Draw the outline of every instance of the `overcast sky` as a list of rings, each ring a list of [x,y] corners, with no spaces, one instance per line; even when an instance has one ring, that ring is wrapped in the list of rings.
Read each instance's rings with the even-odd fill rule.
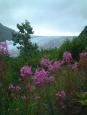
[[[23,22],[27,19],[31,24],[34,30],[34,33],[37,35],[78,35],[84,27],[85,26],[87,25],[87,0],[0,0],[0,23],[1,23],[9,27],[16,29],[16,24],[19,23]]]

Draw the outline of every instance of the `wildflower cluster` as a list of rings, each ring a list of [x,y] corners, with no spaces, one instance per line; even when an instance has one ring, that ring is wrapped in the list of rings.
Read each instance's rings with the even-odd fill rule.
[[[7,45],[6,40],[5,42],[1,42],[0,45],[0,56],[3,56],[8,55]]]
[[[79,85],[77,88],[78,83],[78,81],[80,85],[81,80],[79,76],[83,75],[83,73],[78,74],[80,73],[79,68],[81,66],[80,62],[82,59],[84,61],[86,58],[87,60],[87,54],[86,52],[82,53],[80,53],[80,61],[79,60],[79,62],[73,62],[73,60],[72,56],[70,52],[66,51],[65,53],[64,51],[63,58],[60,60],[49,60],[49,59],[45,57],[41,59],[39,68],[35,68],[37,69],[33,72],[31,67],[27,65],[24,65],[24,66],[20,68],[20,77],[19,84],[15,85],[11,84],[10,83],[8,89],[8,93],[13,99],[16,98],[21,99],[25,106],[27,107],[25,109],[27,114],[29,110],[29,104],[31,104],[30,107],[36,106],[35,107],[35,109],[34,109],[37,114],[41,111],[48,112],[56,115],[57,114],[60,112],[60,114],[64,113],[68,114],[72,114],[72,113],[69,107],[71,107],[75,104],[74,103],[76,104],[75,100],[76,92],[81,90],[80,89]],[[55,113],[55,109],[56,111],[58,108],[58,113]],[[77,107],[78,111],[78,115],[79,113],[79,109]],[[84,75],[86,75],[85,73],[87,72],[84,71]],[[74,110],[75,111],[76,111],[75,107]],[[43,102],[43,107],[42,105]],[[86,66],[85,67],[86,69]]]
[[[50,60],[46,58],[42,58],[40,63],[43,67],[47,69],[47,71],[53,72],[54,71],[58,70],[64,63],[64,61],[63,60],[57,61],[48,61]]]
[[[44,66],[45,67],[49,67],[47,66],[51,64],[51,63],[48,58],[42,58],[40,64]]]
[[[44,85],[46,81],[48,76],[47,72],[43,69],[40,69],[36,70],[36,71],[33,77],[33,81],[36,86],[43,86]]]
[[[14,93],[18,94],[20,92],[21,88],[19,85],[14,86],[12,83],[10,83],[8,88],[8,92],[11,97]]]
[[[40,69],[36,70],[36,71],[33,77],[33,83],[37,86],[42,86],[46,84],[46,83],[50,83],[54,82],[55,78],[52,76],[50,76],[49,77],[48,72],[43,69]]]
[[[31,67],[30,67],[27,65],[23,66],[20,70],[20,80],[23,80],[27,77],[32,75],[32,72]]]
[[[70,63],[72,60],[73,59],[71,53],[67,51],[66,52],[65,51],[63,55],[63,59],[66,63]]]

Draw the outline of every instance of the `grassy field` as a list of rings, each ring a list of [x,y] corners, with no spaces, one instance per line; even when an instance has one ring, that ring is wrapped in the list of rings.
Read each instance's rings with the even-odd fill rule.
[[[58,51],[58,49],[53,49],[49,51],[42,51],[32,55],[32,57],[24,57],[20,56],[15,58],[7,57],[1,58],[0,65],[0,111],[0,115],[47,115],[76,115],[86,115],[87,113],[87,84],[87,66],[86,68],[87,62],[87,52],[82,52],[84,53],[79,54],[79,60],[76,62],[73,58],[71,53],[66,51],[62,56],[62,58],[59,58]]]

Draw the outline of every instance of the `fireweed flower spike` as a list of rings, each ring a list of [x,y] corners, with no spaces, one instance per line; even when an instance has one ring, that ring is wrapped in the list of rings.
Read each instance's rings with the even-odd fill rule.
[[[59,90],[56,94],[56,96],[58,103],[59,107],[62,109],[66,108],[65,107],[64,99],[65,99],[66,94],[62,89],[60,92]]]
[[[0,55],[3,56],[7,56],[8,54],[7,44],[5,40],[4,42],[0,42]]]
[[[13,84],[10,83],[8,89],[9,94],[13,93],[15,89],[15,86],[14,88]]]
[[[45,83],[48,77],[48,76],[47,72],[43,69],[40,69],[36,70],[36,71],[33,77],[33,83],[37,86],[43,86]]]
[[[55,77],[51,76],[49,77],[48,78],[47,83],[49,83],[50,84],[55,82]]]
[[[63,56],[63,60],[67,63],[69,63],[73,60],[72,55],[70,52],[66,51],[67,52],[64,52]]]
[[[80,60],[87,59],[87,52],[83,52],[81,53],[80,54]]]
[[[48,71],[52,71],[51,72],[55,71],[55,68],[51,63],[48,67]]]
[[[23,80],[25,79],[25,77],[33,75],[32,74],[32,72],[31,67],[30,67],[27,65],[23,66],[20,70],[20,79]]]
[[[48,66],[48,71],[52,72],[58,70],[64,63],[64,61],[55,61],[49,65]]]
[[[51,64],[51,63],[48,58],[42,58],[40,64],[44,66],[45,67],[49,67],[47,66]]]
[[[79,64],[78,63],[74,63],[73,65],[72,63],[71,69],[73,70],[78,69]]]
[[[16,84],[15,89],[16,93],[19,93],[21,89],[21,87],[17,85]]]
[[[56,94],[57,97],[64,98],[66,95],[64,91],[58,91]]]

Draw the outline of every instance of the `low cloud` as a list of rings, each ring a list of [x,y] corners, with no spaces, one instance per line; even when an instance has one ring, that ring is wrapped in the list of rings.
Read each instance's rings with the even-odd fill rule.
[[[45,1],[39,0],[18,0],[0,0],[0,22],[7,26],[14,28],[16,28],[16,24],[19,23],[24,22],[25,19],[29,20],[34,29],[36,35],[37,34],[50,34],[54,35],[54,34],[58,35],[63,34],[69,34],[74,35],[79,34],[82,29],[83,29],[86,24],[87,26],[87,1],[85,0],[43,0]]]

